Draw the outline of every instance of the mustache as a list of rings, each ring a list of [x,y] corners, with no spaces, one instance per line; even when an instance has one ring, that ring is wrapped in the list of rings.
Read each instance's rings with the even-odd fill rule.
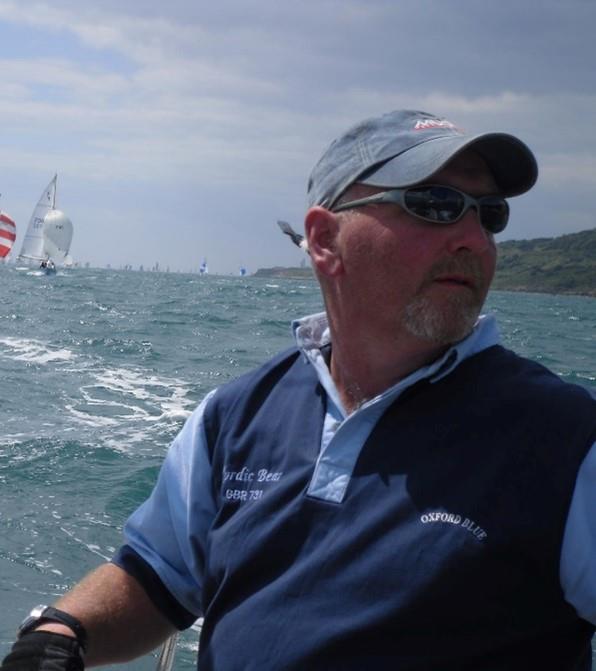
[[[447,276],[462,276],[469,280],[476,288],[486,285],[486,277],[482,265],[475,255],[461,254],[461,255],[440,260],[433,264],[428,273],[428,283],[432,282],[434,279]]]

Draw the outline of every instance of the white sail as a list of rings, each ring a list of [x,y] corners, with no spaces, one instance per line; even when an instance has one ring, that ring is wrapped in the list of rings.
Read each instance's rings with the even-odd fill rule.
[[[19,259],[24,259],[40,261],[47,258],[44,249],[44,239],[43,232],[45,216],[54,208],[55,202],[56,187],[57,175],[55,175],[42,194],[33,212],[24,238],[19,256]]]
[[[73,229],[72,222],[61,210],[55,209],[46,214],[44,220],[43,232],[44,240],[44,251],[47,257],[51,258],[56,264],[62,264],[69,251],[73,233]]]
[[[61,211],[55,208],[57,175],[55,175],[40,197],[31,217],[18,259],[37,261],[51,259],[56,263],[62,263],[69,253],[73,232],[73,227],[69,218]]]

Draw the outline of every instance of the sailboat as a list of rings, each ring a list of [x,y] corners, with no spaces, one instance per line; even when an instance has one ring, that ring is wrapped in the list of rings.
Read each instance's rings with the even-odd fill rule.
[[[207,262],[206,258],[204,258],[199,269],[199,273],[202,275],[203,274],[208,274],[209,271],[208,270]]]
[[[14,220],[5,213],[0,210],[0,259],[6,259],[10,253],[11,250],[16,239],[16,226]]]
[[[57,173],[43,192],[32,214],[25,236],[18,259],[27,261],[40,263],[40,267],[46,272],[55,271],[55,264],[61,265],[68,261],[73,232],[72,222],[62,211],[56,208],[56,193]]]

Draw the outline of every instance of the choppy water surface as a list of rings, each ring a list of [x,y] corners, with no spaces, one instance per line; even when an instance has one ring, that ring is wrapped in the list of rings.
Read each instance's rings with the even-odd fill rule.
[[[131,510],[148,495],[167,446],[204,393],[253,366],[290,344],[290,319],[321,309],[320,293],[314,281],[306,281],[72,269],[51,277],[9,266],[0,266],[3,298],[0,308],[0,401],[4,429],[0,438],[0,657],[8,651],[18,621],[35,604],[51,601],[87,572],[109,557],[119,545],[122,524]],[[487,308],[497,314],[505,345],[546,365],[570,381],[596,387],[596,299],[498,293],[490,295]],[[194,669],[197,632],[191,630],[181,635],[174,669]],[[150,656],[127,666],[132,669],[153,669],[156,661]]]

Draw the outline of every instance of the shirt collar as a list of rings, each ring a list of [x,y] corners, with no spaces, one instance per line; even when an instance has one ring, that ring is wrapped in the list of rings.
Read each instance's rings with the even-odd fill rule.
[[[325,312],[320,312],[292,321],[292,329],[298,348],[305,352],[314,349],[320,349],[331,342],[330,329],[329,329],[327,317]]]
[[[495,318],[491,315],[481,315],[469,335],[453,345],[438,359],[413,372],[381,395],[392,394],[398,387],[400,391],[427,377],[432,384],[450,373],[464,360],[481,351],[499,343],[500,338]],[[292,323],[292,328],[297,345],[309,362],[314,366],[320,382],[337,407],[342,409],[342,404],[328,367],[324,351],[331,342],[331,336],[325,312],[307,316]]]

